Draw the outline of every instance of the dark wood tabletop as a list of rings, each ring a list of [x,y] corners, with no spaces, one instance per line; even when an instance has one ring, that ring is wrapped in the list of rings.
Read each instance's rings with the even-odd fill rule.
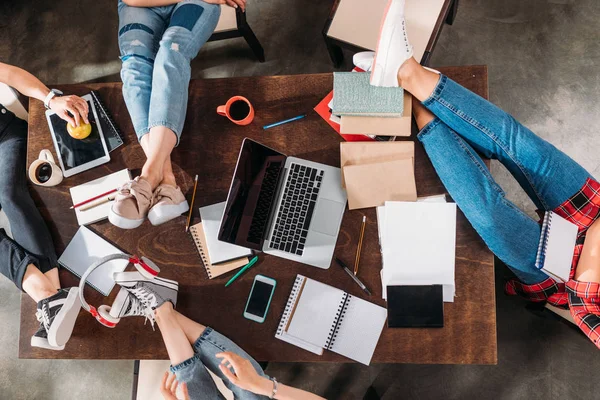
[[[380,272],[381,265],[375,209],[345,211],[335,255],[350,263],[354,258],[363,213],[367,219],[359,276],[374,293],[368,298],[340,267],[324,270],[262,254],[255,266],[228,288],[223,287],[232,274],[209,280],[190,237],[184,231],[186,220],[183,216],[156,228],[146,222],[138,229],[127,231],[114,227],[107,221],[92,224],[90,228],[126,252],[150,258],[161,268],[161,276],[179,281],[180,287],[177,308],[183,314],[226,335],[260,361],[287,362],[346,362],[350,360],[328,350],[318,356],[274,338],[275,332],[296,275],[301,274],[334,286],[383,306]],[[241,143],[244,137],[249,137],[287,154],[331,165],[339,165],[341,137],[311,109],[332,89],[332,74],[195,80],[191,82],[187,118],[179,147],[173,151],[172,158],[177,179],[187,197],[191,200],[194,176],[198,173],[199,179],[193,221],[199,222],[198,207],[225,200]],[[497,362],[496,320],[493,263],[492,255],[460,211],[457,226],[456,259],[456,301],[444,304],[444,327],[437,329],[384,329],[372,360],[373,363],[436,363],[493,364]],[[64,351],[58,352],[30,347],[30,337],[36,330],[35,303],[25,295],[22,295],[19,358],[114,359],[168,359],[159,331],[155,331],[139,317],[123,318],[114,330],[102,326],[88,313],[81,311],[72,336]],[[111,153],[111,162],[66,179],[57,187],[47,188],[32,185],[32,194],[54,238],[57,254],[61,254],[78,229],[75,213],[70,210],[71,202],[69,188],[124,168],[140,169],[145,161],[144,154],[136,139],[122,95],[120,83],[103,84],[58,85],[66,93],[84,95],[95,89],[126,136],[126,144]],[[277,279],[277,287],[266,321],[262,324],[246,320],[242,314],[255,274],[263,274]],[[41,101],[32,100],[29,109],[28,166],[43,149],[50,149],[56,157]],[[255,122],[245,127],[237,126],[216,113],[216,108],[233,95],[245,95],[256,108]],[[418,196],[446,193],[422,147],[417,140],[415,168]],[[487,68],[483,66],[441,68],[442,72],[487,99]],[[106,299],[88,286],[85,297],[91,305],[111,304],[117,289]],[[307,112],[306,119],[264,131],[263,125],[295,116]],[[62,287],[76,286],[79,280],[67,270],[60,270]]]

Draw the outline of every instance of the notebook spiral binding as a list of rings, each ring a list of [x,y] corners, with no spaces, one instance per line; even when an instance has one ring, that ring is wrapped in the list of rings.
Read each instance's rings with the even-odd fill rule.
[[[306,278],[302,275],[298,275],[295,281],[291,292],[287,302],[279,325],[277,331],[276,336],[281,336],[284,332],[285,327],[287,323],[299,292],[303,282]]]
[[[548,212],[544,216],[543,224],[542,224],[540,241],[538,246],[538,250],[536,258],[536,262],[535,264],[537,269],[542,269],[544,265],[545,256],[547,248],[549,236],[548,233],[551,227],[552,219],[552,213]]]
[[[209,278],[210,279],[212,279],[212,274],[209,268],[208,267],[209,263],[205,253],[205,251],[201,241],[200,240],[199,235],[195,228],[195,226],[191,226],[189,230],[190,230],[191,236],[197,250],[202,261]]]
[[[324,347],[325,349],[330,350],[334,346],[339,330],[340,329],[347,311],[352,295],[344,292],[344,296],[343,300],[338,307],[335,320],[335,324],[330,330],[328,338]]]
[[[121,132],[117,126],[112,116],[108,111],[106,107],[100,98],[95,91],[91,90],[91,94],[94,100],[97,104],[102,110],[104,115],[111,126],[121,141],[121,145],[124,141],[123,136]]]

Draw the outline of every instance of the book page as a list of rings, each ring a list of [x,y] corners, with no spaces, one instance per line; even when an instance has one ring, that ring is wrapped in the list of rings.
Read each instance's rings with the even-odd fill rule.
[[[319,347],[324,347],[327,342],[330,335],[330,331],[333,327],[345,295],[343,291],[311,279],[307,278],[295,310],[291,316],[291,320],[287,332],[290,335]]]

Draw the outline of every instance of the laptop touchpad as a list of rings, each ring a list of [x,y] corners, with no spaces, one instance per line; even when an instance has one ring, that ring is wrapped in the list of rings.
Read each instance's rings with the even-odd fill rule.
[[[316,206],[315,212],[312,219],[310,230],[316,231],[330,236],[334,236],[337,234],[338,230],[345,206],[344,204],[326,199],[319,199]]]

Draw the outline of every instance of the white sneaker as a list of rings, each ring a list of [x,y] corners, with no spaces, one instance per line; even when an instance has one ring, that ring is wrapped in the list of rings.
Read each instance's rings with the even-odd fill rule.
[[[46,299],[41,300],[37,305],[37,311],[36,315],[43,325],[47,334],[47,339],[50,346],[55,348],[59,348],[65,345],[71,336],[81,305],[79,298],[79,290],[76,286],[68,289],[61,289],[54,295]]]
[[[375,52],[371,51],[364,51],[366,52],[361,52],[354,54],[353,59],[353,64],[357,67],[361,69],[366,72],[370,72],[372,68],[373,61],[375,57]]]
[[[408,40],[404,15],[405,4],[405,0],[389,0],[382,22],[376,53],[372,69],[370,82],[372,86],[391,87],[399,87],[397,75],[399,69],[402,64],[413,56],[413,48]]]

